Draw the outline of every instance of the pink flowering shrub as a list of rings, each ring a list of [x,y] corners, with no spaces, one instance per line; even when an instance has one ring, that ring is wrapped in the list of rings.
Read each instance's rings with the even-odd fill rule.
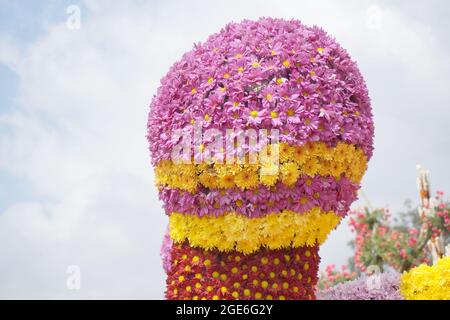
[[[333,264],[326,266],[325,271],[321,273],[317,286],[317,288],[321,290],[330,288],[340,283],[355,279],[357,277],[357,273],[354,271],[350,271],[346,265],[342,265],[340,269],[336,268],[337,267]]]
[[[444,201],[442,192],[438,192],[435,198],[436,204],[434,209],[437,214],[421,217],[416,209],[402,215],[402,224],[394,224],[387,209],[379,209],[370,211],[366,207],[365,212],[358,211],[352,212],[349,224],[356,235],[354,242],[355,251],[354,260],[355,268],[363,272],[366,271],[367,267],[373,265],[377,265],[382,271],[384,267],[388,266],[400,272],[406,271],[423,263],[431,263],[431,258],[426,246],[429,240],[433,237],[444,237],[446,243],[448,243],[450,238],[450,223],[449,204]]]
[[[398,214],[394,220],[388,209],[360,210],[351,212],[349,224],[352,230],[356,234],[355,239],[350,244],[356,250],[348,267],[344,266],[339,270],[333,265],[329,265],[321,274],[317,287],[319,299],[398,299],[402,298],[399,292],[399,274],[412,269],[421,264],[420,270],[425,269],[426,265],[431,263],[431,255],[427,245],[429,240],[438,237],[443,238],[444,245],[450,243],[450,203],[443,200],[443,192],[438,191],[434,197],[430,212],[432,212],[422,216],[417,208],[411,209],[407,212]],[[396,273],[384,273],[380,275],[381,286],[384,290],[373,290],[367,287],[367,274],[371,270],[395,269]],[[406,282],[402,285],[414,288],[418,285]],[[359,275],[357,280],[351,281]]]

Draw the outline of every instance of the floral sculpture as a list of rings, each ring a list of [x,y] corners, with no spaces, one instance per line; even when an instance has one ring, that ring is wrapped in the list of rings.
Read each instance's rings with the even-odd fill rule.
[[[357,191],[373,150],[373,126],[370,103],[365,83],[356,65],[345,50],[319,27],[307,27],[294,20],[264,18],[260,20],[229,24],[202,44],[198,44],[169,70],[151,103],[148,124],[148,136],[159,194],[169,218],[170,239],[165,241],[163,251],[167,273],[166,299],[314,299],[319,259],[318,248],[346,214],[357,195]],[[241,131],[260,130],[257,143],[238,143]],[[258,152],[258,161],[250,161],[251,152]],[[217,148],[217,141],[225,143]]]
[[[403,298],[399,291],[400,281],[400,274],[392,272],[386,272],[384,273],[378,273],[368,276],[364,275],[359,277],[356,279],[340,283],[330,288],[318,291],[317,296],[318,300],[403,300]]]

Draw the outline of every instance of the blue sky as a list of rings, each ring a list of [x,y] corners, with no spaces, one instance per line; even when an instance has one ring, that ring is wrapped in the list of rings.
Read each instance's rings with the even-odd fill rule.
[[[11,112],[14,107],[14,98],[17,94],[17,90],[18,82],[17,75],[5,65],[0,65],[0,85],[2,89],[2,95],[0,98],[0,103],[1,107],[0,112],[2,113]]]
[[[24,48],[31,42],[35,41],[38,36],[43,33],[44,26],[39,22],[47,18],[49,22],[57,21],[57,16],[49,14],[45,12],[47,8],[54,8],[54,6],[48,6],[42,2],[22,2],[0,1],[0,33],[4,35],[8,35],[16,40],[16,44]],[[20,178],[3,169],[0,169],[0,213],[2,213],[10,204],[28,199],[31,199],[31,194],[26,185]],[[19,81],[16,73],[4,64],[0,64],[0,85],[1,89],[0,102],[0,114],[11,113],[19,106],[16,100],[18,92]],[[0,133],[8,132],[5,126],[0,127]]]
[[[27,47],[38,40],[40,36],[44,35],[47,28],[53,24],[64,23],[67,17],[66,9],[68,5],[74,4],[83,8],[83,4],[81,1],[57,0],[51,1],[0,1],[0,34],[5,35],[15,40],[15,45],[22,50],[26,50]],[[0,214],[11,204],[21,201],[33,199],[33,194],[29,187],[20,177],[0,168]],[[4,64],[0,64],[0,86],[1,90],[0,101],[0,115],[10,113],[21,107],[17,100],[20,82],[16,73],[11,68]],[[0,133],[8,133],[7,127],[0,126]]]
[[[25,24],[21,27],[17,29],[17,18],[22,20],[25,12],[20,10],[24,6],[19,5],[15,2],[10,2],[2,1],[0,4],[0,32],[3,34],[9,34],[17,39],[21,38],[22,44],[31,40],[38,33],[29,25]],[[26,190],[24,184],[16,177],[10,174],[5,169],[0,169],[0,214],[4,211],[8,205],[17,201],[27,198],[29,194]],[[3,64],[0,64],[0,86],[1,90],[0,101],[0,114],[12,112],[16,106],[15,97],[17,96],[19,83],[17,75],[10,68]],[[1,134],[7,131],[3,126],[0,129]]]
[[[115,1],[97,0],[75,1],[0,1],[0,243],[7,244],[0,247],[0,297],[37,298],[162,298],[165,280],[159,258],[159,246],[167,222],[157,196],[144,135],[148,104],[168,68],[197,42],[216,32],[227,22],[269,16],[300,19],[307,25],[318,24],[335,37],[358,63],[368,85],[375,117],[375,152],[363,182],[363,189],[374,207],[388,205],[394,212],[402,209],[403,200],[410,199],[417,204],[415,165],[421,164],[431,170],[432,190],[450,191],[449,149],[450,139],[448,134],[450,62],[447,52],[450,47],[448,37],[447,2],[353,0],[344,2],[328,1],[217,1]],[[346,244],[353,236],[344,222],[330,237],[321,250],[323,264],[343,264],[351,253]],[[66,267],[75,264],[81,266],[83,281],[82,290],[72,291],[66,288]],[[66,27],[67,7],[75,3],[81,8],[81,29],[72,31]]]

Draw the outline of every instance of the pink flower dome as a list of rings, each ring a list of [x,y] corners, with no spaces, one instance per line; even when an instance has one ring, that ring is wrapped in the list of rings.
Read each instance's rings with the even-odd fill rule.
[[[356,64],[339,44],[321,28],[304,26],[300,21],[265,18],[256,21],[245,20],[240,23],[229,23],[218,33],[210,36],[204,44],[197,44],[170,68],[152,102],[148,122],[148,137],[154,165],[163,159],[170,159],[173,142],[171,138],[173,130],[187,127],[194,123],[201,123],[205,126],[224,130],[230,128],[277,128],[281,131],[280,141],[303,146],[308,141],[322,141],[334,146],[340,140],[361,148],[369,159],[372,154],[374,129],[369,98],[366,86]]]

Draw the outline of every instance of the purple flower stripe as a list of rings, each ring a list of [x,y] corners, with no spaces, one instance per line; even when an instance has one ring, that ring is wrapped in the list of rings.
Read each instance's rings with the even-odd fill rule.
[[[218,216],[230,212],[234,212],[251,217],[258,217],[284,210],[289,210],[301,213],[305,212],[314,207],[319,207],[325,211],[332,211],[341,216],[345,216],[352,202],[356,199],[359,186],[345,177],[337,181],[332,177],[317,176],[313,178],[302,176],[292,188],[280,183],[270,188],[261,186],[253,190],[242,191],[238,188],[232,188],[224,190],[216,189],[212,190],[202,189],[195,194],[180,190],[166,187],[161,190],[159,196],[164,203],[165,212],[169,215],[173,212],[189,214],[195,214],[199,216]]]
[[[398,273],[390,272],[385,272],[387,273],[375,274],[371,276],[363,276],[357,279],[338,284],[331,288],[320,291],[316,294],[318,300],[403,300],[403,298],[399,291],[400,276]]]

